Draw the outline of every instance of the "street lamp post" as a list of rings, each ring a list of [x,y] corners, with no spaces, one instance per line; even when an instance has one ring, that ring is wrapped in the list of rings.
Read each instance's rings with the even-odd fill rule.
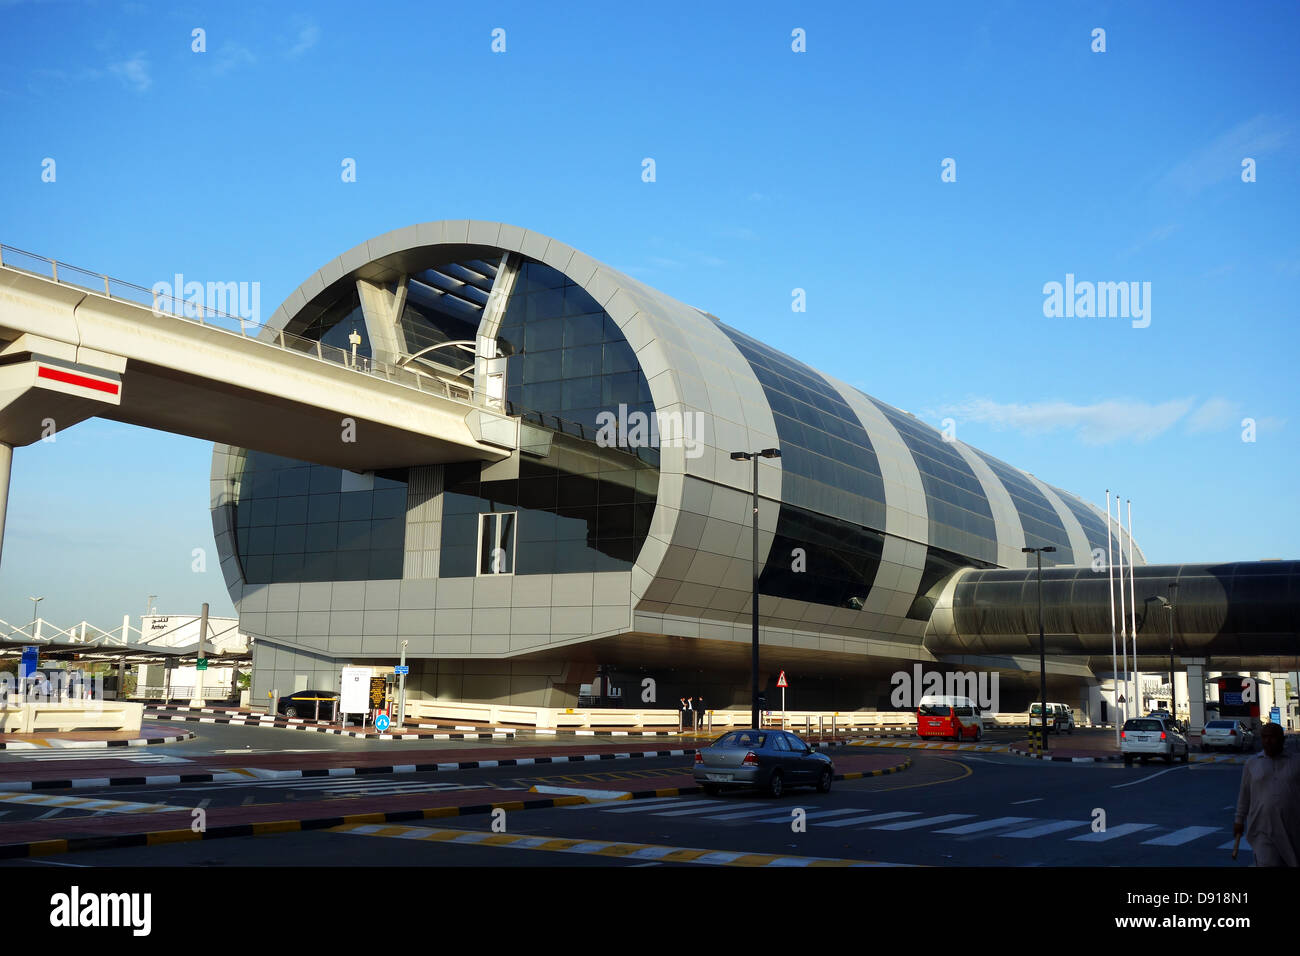
[[[38,618],[38,606],[40,601],[44,600],[44,596],[40,597],[28,597],[33,603],[33,628]]]
[[[778,448],[768,448],[755,452],[732,452],[730,456],[732,460],[741,461],[753,460],[752,493],[752,611],[751,656],[751,715],[753,728],[760,728],[758,676],[759,672],[759,575],[758,552],[758,517],[759,513],[758,492],[758,458],[778,458],[782,455]]]
[[[1053,546],[1045,546],[1038,548],[1022,547],[1022,553],[1035,553],[1037,557],[1038,609],[1040,656],[1040,711],[1042,719],[1042,747],[1044,751],[1048,750],[1047,711],[1047,700],[1045,666],[1045,637],[1042,598],[1041,553],[1054,553],[1057,549]]]

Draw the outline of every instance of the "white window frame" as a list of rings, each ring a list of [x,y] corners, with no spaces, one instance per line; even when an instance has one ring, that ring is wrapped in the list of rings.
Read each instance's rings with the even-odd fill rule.
[[[518,511],[507,512],[503,511],[499,512],[479,512],[478,532],[476,546],[476,576],[485,577],[498,577],[511,576],[515,573],[518,530]],[[487,518],[499,518],[505,515],[513,516],[513,531],[509,553],[509,566],[511,570],[498,572],[484,571],[482,567],[483,546],[483,536],[486,527],[493,523],[483,520]],[[503,522],[499,520],[495,522],[499,529]]]

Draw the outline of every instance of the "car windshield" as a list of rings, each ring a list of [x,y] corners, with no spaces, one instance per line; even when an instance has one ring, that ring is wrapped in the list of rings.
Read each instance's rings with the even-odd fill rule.
[[[751,731],[731,732],[711,745],[717,747],[752,748],[763,748],[767,742],[768,734]]]
[[[1130,719],[1123,725],[1123,730],[1128,731],[1135,731],[1156,732],[1165,730],[1161,720],[1153,719]]]

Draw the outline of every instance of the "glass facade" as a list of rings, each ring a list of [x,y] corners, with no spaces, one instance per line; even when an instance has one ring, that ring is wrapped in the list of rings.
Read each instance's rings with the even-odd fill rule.
[[[995,564],[997,559],[996,529],[990,506],[978,478],[962,456],[935,430],[893,407],[866,396],[893,423],[917,463],[927,500],[930,545],[989,564]]]
[[[766,595],[837,607],[861,608],[865,603],[878,571],[885,537],[878,532],[783,503],[780,509],[775,537],[759,582],[760,592]]]
[[[1022,473],[991,456],[977,450],[977,454],[987,463],[1009,493],[1020,518],[1025,537],[1025,547],[1038,547],[1053,546],[1057,549],[1055,553],[1042,554],[1043,567],[1074,564],[1074,556],[1067,532],[1056,510],[1033,482]],[[1027,555],[1031,562],[1037,567],[1037,556]]]
[[[357,475],[335,468],[306,464],[270,454],[244,450],[235,474],[231,475],[236,551],[246,581],[251,584],[379,579],[400,579],[402,575],[407,487],[404,474]]]
[[[483,522],[482,515],[497,513],[514,515],[509,524],[513,540],[513,574],[550,574],[630,570],[649,530],[657,493],[658,471],[635,458],[614,449],[599,455],[588,455],[585,474],[525,458],[520,459],[518,479],[482,480],[480,464],[447,465],[443,507],[440,577],[466,577],[485,572],[481,529],[486,525],[500,528],[503,524]]]
[[[1092,549],[1100,549],[1104,553],[1107,547],[1107,531],[1105,521],[1097,512],[1075,496],[1058,488],[1051,488],[1078,520]],[[1085,559],[1080,555],[1081,563]],[[1086,560],[1091,561],[1091,555]]]
[[[917,591],[917,595],[907,614],[908,618],[921,621],[929,621],[934,608],[949,576],[964,568],[974,566],[984,568],[994,567],[989,563],[973,561],[969,558],[929,546],[927,550],[924,570]]]
[[[368,358],[373,356],[358,292],[355,283],[349,283],[337,300],[325,309],[314,319],[297,333],[303,337],[348,351],[352,348],[348,338],[354,330],[362,337],[357,349],[357,356]]]
[[[878,459],[862,424],[838,392],[815,370],[720,322],[719,327],[734,343],[751,366],[772,409],[782,454],[782,502],[869,528],[885,528],[884,488]]]
[[[406,300],[400,324],[408,354],[413,355],[446,342],[474,342],[482,314],[496,276],[498,261],[476,260],[459,263],[451,263],[424,270],[408,278]],[[418,360],[460,370],[473,366],[473,352],[451,347],[427,352]]]
[[[633,352],[617,325],[591,296],[557,270],[537,262],[524,261],[498,333],[499,348],[508,357],[506,398],[512,413],[539,412],[581,426],[580,435],[595,437],[599,412],[610,411],[617,415],[624,405],[629,416],[638,411],[651,418],[655,412],[648,384]],[[658,449],[642,448],[640,457],[657,465]]]

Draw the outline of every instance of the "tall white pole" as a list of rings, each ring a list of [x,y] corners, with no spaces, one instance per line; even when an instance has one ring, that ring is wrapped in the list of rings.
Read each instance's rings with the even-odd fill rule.
[[[1133,539],[1131,505],[1131,499],[1128,499],[1129,537],[1129,567],[1130,589],[1130,612],[1132,616],[1132,629],[1133,663],[1135,678],[1135,692],[1140,703],[1142,698],[1141,679],[1141,674],[1138,668],[1138,657],[1136,641],[1137,635],[1135,585],[1135,567],[1133,555]]]
[[[1123,711],[1126,720],[1130,712],[1131,694],[1129,689],[1128,672],[1127,627],[1125,610],[1124,577],[1124,565],[1122,531],[1122,506],[1117,493],[1116,498],[1117,511],[1116,516],[1118,546],[1116,550],[1118,559],[1120,610],[1120,631],[1121,655],[1124,665],[1122,669],[1125,701]]]
[[[1114,594],[1113,565],[1110,517],[1110,503],[1109,488],[1106,492],[1108,545],[1107,554],[1108,588],[1112,635],[1112,686],[1114,693],[1112,721],[1114,723],[1116,743],[1118,747],[1120,743],[1121,722],[1119,718],[1119,681],[1120,673],[1117,660],[1117,642]]]

